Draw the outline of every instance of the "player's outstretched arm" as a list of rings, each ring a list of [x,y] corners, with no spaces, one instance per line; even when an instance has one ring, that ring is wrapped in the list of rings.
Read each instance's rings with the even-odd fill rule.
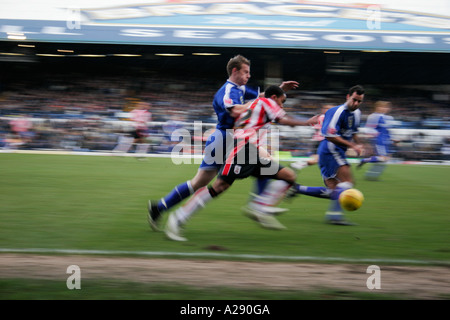
[[[236,118],[246,111],[248,107],[252,104],[254,100],[251,100],[244,104],[237,104],[232,107],[230,111],[230,115],[234,118]]]
[[[319,115],[316,115],[311,118],[307,120],[302,120],[294,118],[290,116],[287,115],[282,118],[278,120],[278,123],[282,125],[293,126],[309,126],[318,123],[318,121]]]
[[[285,81],[281,83],[279,87],[285,92],[287,92],[290,90],[295,89],[299,87],[299,82],[291,80],[289,81]],[[265,96],[264,92],[261,92],[259,95],[259,97],[263,97]]]
[[[285,92],[289,91],[290,90],[295,89],[299,87],[299,83],[296,81],[285,81],[281,83],[280,88]]]
[[[343,138],[339,136],[334,136],[330,137],[325,137],[326,139],[334,144],[339,145],[345,146],[354,150],[357,154],[359,156],[364,154],[364,148],[362,144],[355,143],[357,140],[354,142],[346,140]]]

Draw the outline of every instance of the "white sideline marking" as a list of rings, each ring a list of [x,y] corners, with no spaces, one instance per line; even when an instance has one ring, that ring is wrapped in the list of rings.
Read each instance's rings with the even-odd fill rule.
[[[86,152],[59,150],[34,150],[0,149],[0,153],[36,154],[57,155],[67,155],[90,156],[103,156],[126,157],[133,157],[164,158],[187,159],[202,159],[203,155],[194,154],[184,155],[174,155],[170,152],[166,153],[149,153],[145,154],[127,153],[101,152],[94,151]],[[450,165],[450,161],[446,160],[438,161],[412,161],[390,160],[388,164],[399,164],[422,165]],[[279,161],[290,161],[307,160],[311,158],[307,157],[280,157]],[[351,163],[359,163],[360,159],[358,158],[347,158],[347,161]]]
[[[71,254],[104,255],[121,255],[144,256],[156,257],[163,256],[197,257],[198,258],[213,257],[237,259],[273,260],[310,261],[337,262],[350,263],[374,263],[409,264],[432,265],[450,265],[450,262],[444,261],[429,260],[429,261],[409,259],[375,259],[359,259],[336,257],[295,256],[262,255],[246,254],[234,254],[203,252],[195,252],[191,253],[181,252],[153,251],[132,251],[110,250],[93,250],[71,249],[34,248],[22,248],[18,249],[12,248],[0,248],[0,253],[29,253],[52,254],[58,253],[61,254]]]

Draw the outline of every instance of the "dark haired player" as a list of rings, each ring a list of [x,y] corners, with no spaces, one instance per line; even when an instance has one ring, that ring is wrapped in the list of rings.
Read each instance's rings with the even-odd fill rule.
[[[286,98],[284,91],[279,86],[269,86],[264,94],[265,97],[254,100],[246,110],[236,119],[234,135],[234,148],[227,154],[225,162],[220,169],[217,178],[212,185],[199,189],[189,201],[169,216],[165,231],[168,238],[177,241],[187,241],[181,234],[181,229],[192,215],[202,208],[211,200],[229,188],[236,179],[243,179],[250,176],[272,178],[287,181],[288,187],[295,184],[296,174],[292,169],[280,165],[273,160],[265,149],[259,146],[259,130],[273,121],[283,125],[302,126],[314,124],[317,120],[318,115],[306,121],[290,118],[282,108]],[[254,217],[259,223],[271,225],[279,223],[271,214],[260,212],[254,212]]]
[[[325,216],[325,222],[336,225],[355,225],[344,219],[343,211],[338,200],[340,193],[345,190],[353,187],[354,183],[354,179],[348,162],[346,156],[347,149],[351,148],[356,151],[359,156],[363,153],[363,148],[358,139],[357,134],[358,128],[360,124],[361,112],[359,108],[364,98],[365,91],[362,86],[357,85],[350,88],[346,97],[346,101],[344,104],[330,108],[325,114],[322,126],[321,132],[324,137],[318,148],[319,164],[325,187],[312,187],[300,185],[296,185],[288,191],[288,197],[293,196],[298,193],[310,196],[321,198],[330,199],[330,205]],[[273,185],[280,189],[286,185],[281,182]],[[267,199],[266,203],[272,203],[280,199]],[[282,193],[276,192],[271,193],[275,195]]]
[[[168,210],[187,198],[199,189],[205,186],[213,180],[221,166],[223,162],[223,157],[226,152],[226,141],[233,140],[232,135],[227,134],[227,129],[232,129],[236,118],[247,109],[246,103],[259,97],[260,93],[258,88],[253,88],[246,85],[250,78],[250,60],[241,55],[236,55],[229,60],[226,67],[228,78],[224,85],[218,90],[214,97],[213,106],[218,118],[218,122],[215,131],[208,139],[205,146],[205,154],[202,162],[195,176],[190,180],[184,182],[176,186],[165,196],[158,201],[148,201],[148,220],[150,225],[153,230],[159,230],[158,223],[163,212]],[[298,87],[298,83],[294,81],[286,81],[279,86],[285,91]],[[217,156],[218,152],[222,154],[222,157]],[[263,179],[261,185],[267,180]],[[216,161],[217,157],[220,161]]]

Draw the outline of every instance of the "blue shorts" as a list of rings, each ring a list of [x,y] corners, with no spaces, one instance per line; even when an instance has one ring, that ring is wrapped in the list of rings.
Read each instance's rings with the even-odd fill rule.
[[[325,139],[320,144],[318,149],[319,161],[319,165],[323,179],[326,180],[326,179],[335,178],[337,174],[337,170],[342,166],[348,164],[345,153],[346,153],[346,150],[339,147]]]
[[[390,155],[391,151],[390,150],[390,145],[389,143],[385,144],[381,144],[377,143],[376,145],[375,143],[375,149],[376,155],[381,156],[385,156],[385,157]]]
[[[227,153],[227,140],[233,147],[234,139],[232,133],[221,130],[216,129],[208,138],[206,142],[202,162],[199,168],[205,170],[219,170],[225,161],[224,160]]]

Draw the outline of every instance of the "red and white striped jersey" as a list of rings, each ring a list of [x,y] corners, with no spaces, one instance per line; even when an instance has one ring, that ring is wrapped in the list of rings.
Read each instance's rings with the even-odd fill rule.
[[[130,112],[130,119],[135,122],[134,123],[136,129],[141,129],[146,130],[148,126],[147,127],[147,122],[151,121],[152,114],[148,110],[140,109],[135,109]]]
[[[313,128],[316,130],[312,138],[312,140],[317,141],[322,141],[324,138],[321,133],[321,129],[323,124],[323,121],[325,116],[326,115],[322,114],[318,117],[317,122],[318,120],[317,124],[313,125]]]
[[[234,135],[235,139],[244,139],[253,143],[258,143],[258,131],[271,121],[275,121],[285,116],[286,112],[272,99],[262,97],[255,100],[247,109],[247,110],[236,119],[234,128],[235,130]]]

